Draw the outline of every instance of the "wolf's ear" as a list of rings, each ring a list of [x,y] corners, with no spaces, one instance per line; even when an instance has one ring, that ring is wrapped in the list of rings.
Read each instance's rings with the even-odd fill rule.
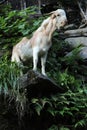
[[[57,16],[54,14],[52,14],[51,17],[53,19]]]
[[[55,11],[53,11],[51,12],[46,14],[46,15],[50,15],[54,14]]]
[[[53,11],[44,15],[47,15],[45,16],[51,15],[55,13],[55,11]]]

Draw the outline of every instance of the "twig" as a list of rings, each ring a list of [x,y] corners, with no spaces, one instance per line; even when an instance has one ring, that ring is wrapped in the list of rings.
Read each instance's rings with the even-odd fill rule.
[[[8,0],[4,0],[0,2],[0,5],[6,2]]]
[[[86,12],[84,12],[81,6],[81,3],[77,0],[76,0],[78,5],[81,12],[82,19],[83,18],[84,18],[86,22],[87,20],[87,3],[86,6]]]

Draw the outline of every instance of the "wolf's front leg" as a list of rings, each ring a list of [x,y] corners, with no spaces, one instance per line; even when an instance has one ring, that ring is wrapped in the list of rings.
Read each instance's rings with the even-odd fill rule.
[[[37,71],[38,58],[38,48],[35,47],[33,50],[33,70],[36,71]]]
[[[46,76],[45,67],[47,56],[47,51],[41,58],[41,62],[42,70],[42,74]]]

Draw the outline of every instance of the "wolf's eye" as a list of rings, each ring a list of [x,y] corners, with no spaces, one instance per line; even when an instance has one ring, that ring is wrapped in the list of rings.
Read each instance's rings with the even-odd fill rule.
[[[56,15],[59,16],[60,16],[60,14]]]

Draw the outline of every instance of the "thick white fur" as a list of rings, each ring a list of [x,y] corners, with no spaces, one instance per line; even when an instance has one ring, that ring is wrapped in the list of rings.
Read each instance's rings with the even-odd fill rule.
[[[65,11],[61,9],[59,9],[57,10],[52,12],[50,17],[49,17],[45,20],[43,22],[39,28],[35,31],[31,39],[27,39],[25,36],[17,45],[14,46],[12,54],[12,59],[10,60],[15,61],[18,63],[21,63],[21,61],[25,61],[32,57],[33,59],[33,70],[37,71],[38,56],[42,57],[41,58],[42,74],[45,75],[46,75],[45,70],[45,65],[48,51],[52,44],[51,41],[52,36],[53,32],[57,29],[59,29],[64,26],[67,20]]]

